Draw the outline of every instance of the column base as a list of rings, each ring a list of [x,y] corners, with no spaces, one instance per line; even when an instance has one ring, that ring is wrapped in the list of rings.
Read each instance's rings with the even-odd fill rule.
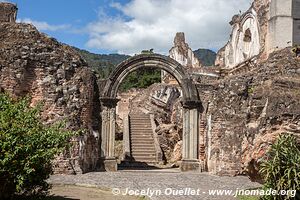
[[[180,167],[181,171],[183,172],[190,171],[201,172],[201,169],[199,160],[182,160]]]
[[[105,158],[105,160],[103,162],[105,171],[110,172],[116,172],[117,170],[117,162],[115,158]]]

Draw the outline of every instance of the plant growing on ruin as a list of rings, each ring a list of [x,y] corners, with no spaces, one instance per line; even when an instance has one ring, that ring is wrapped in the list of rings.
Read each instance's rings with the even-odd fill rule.
[[[279,136],[277,141],[272,145],[260,167],[260,172],[264,178],[265,183],[264,186],[265,189],[271,189],[279,191],[286,190],[296,190],[299,199],[300,183],[300,150],[299,144],[297,144],[295,136],[288,134],[283,134]],[[286,195],[264,196],[263,199],[295,199],[290,192],[289,195]]]
[[[292,49],[291,48],[292,53],[294,53],[298,58],[300,55],[300,45],[294,45]]]
[[[49,176],[52,170],[51,162],[56,154],[60,152],[67,144],[70,137],[74,135],[74,133],[63,130],[62,124],[50,126],[45,126],[39,118],[40,107],[29,107],[29,98],[24,98],[18,101],[15,101],[7,95],[0,94],[0,199],[9,198],[16,193],[30,194],[44,192],[48,190],[48,185],[45,181]]]

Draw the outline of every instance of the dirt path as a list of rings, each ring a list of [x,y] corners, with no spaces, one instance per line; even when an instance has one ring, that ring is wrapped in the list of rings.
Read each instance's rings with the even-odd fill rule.
[[[97,188],[91,188],[75,186],[67,185],[53,185],[52,190],[51,188],[50,194],[54,196],[47,199],[52,200],[139,200],[144,198],[142,198],[131,196],[114,196],[111,191],[99,189]]]

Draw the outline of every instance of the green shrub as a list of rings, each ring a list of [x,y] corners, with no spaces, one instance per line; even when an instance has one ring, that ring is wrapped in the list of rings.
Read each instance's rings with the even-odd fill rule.
[[[298,196],[300,189],[300,152],[299,147],[294,136],[290,134],[282,134],[278,139],[271,147],[260,167],[260,172],[264,178],[265,183],[264,186],[265,189],[271,189],[279,191],[282,190],[296,190]],[[279,196],[266,196],[262,199],[294,199],[299,198],[299,196],[294,198],[289,196],[283,195],[282,196],[278,195]]]
[[[50,126],[43,125],[39,118],[39,107],[30,108],[28,98],[24,98],[18,101],[15,101],[7,95],[0,94],[0,199],[9,198],[16,193],[27,194],[41,193],[46,192],[49,186],[45,181],[49,176],[52,170],[51,163],[53,159],[67,144],[70,137],[74,135],[74,133],[68,131],[64,131],[62,124]]]

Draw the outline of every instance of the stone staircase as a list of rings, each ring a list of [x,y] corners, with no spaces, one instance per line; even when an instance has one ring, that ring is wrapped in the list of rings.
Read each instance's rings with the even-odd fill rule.
[[[150,115],[142,114],[131,114],[129,117],[129,129],[130,145],[132,161],[141,163],[154,164],[158,162],[155,144],[152,127],[151,124]]]

